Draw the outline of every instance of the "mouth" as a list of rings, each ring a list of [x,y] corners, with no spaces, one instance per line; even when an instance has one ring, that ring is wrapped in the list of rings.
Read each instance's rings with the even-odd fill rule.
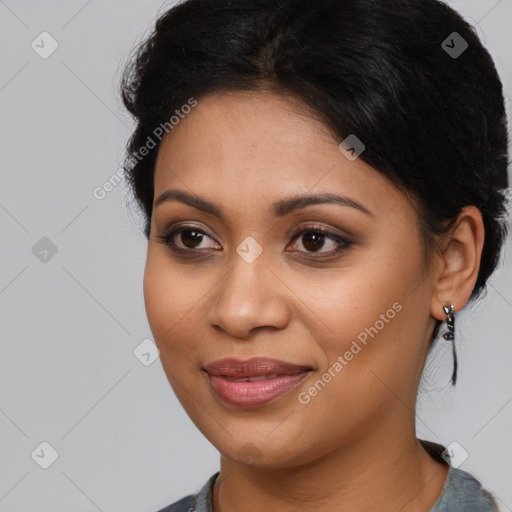
[[[308,366],[294,364],[274,359],[260,357],[243,361],[231,358],[216,361],[205,366],[204,370],[207,375],[211,390],[218,399],[225,404],[236,407],[247,408],[263,406],[282,397],[301,384],[313,369]]]

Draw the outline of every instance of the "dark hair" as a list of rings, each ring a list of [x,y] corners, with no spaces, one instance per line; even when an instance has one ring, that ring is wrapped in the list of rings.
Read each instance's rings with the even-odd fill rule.
[[[127,180],[145,217],[145,235],[149,239],[154,191],[154,170],[160,139],[155,143],[155,128],[169,124],[169,118],[192,98],[219,91],[272,91],[297,97],[313,116],[322,121],[340,141],[353,133],[367,146],[360,158],[387,177],[410,198],[418,214],[426,263],[437,248],[438,237],[447,234],[464,206],[474,205],[481,211],[486,234],[478,277],[470,299],[478,298],[499,260],[501,248],[508,231],[506,200],[508,153],[507,125],[502,88],[494,63],[473,29],[453,10],[438,0],[187,0],[166,11],[157,21],[154,31],[141,45],[125,70],[121,84],[123,101],[138,124],[128,144],[125,167]],[[150,139],[156,147],[143,158],[133,158]],[[442,322],[438,320],[430,341],[435,340]]]

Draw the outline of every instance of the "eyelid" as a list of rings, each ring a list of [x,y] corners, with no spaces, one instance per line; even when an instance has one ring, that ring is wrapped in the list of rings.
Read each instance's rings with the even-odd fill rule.
[[[210,236],[205,229],[189,224],[184,224],[176,223],[178,224],[173,224],[169,227],[165,229],[163,235],[156,235],[156,237],[164,242],[168,246],[170,250],[179,254],[187,254],[193,257],[195,252],[196,256],[210,249],[184,249],[178,246],[173,242],[171,242],[172,239],[184,231],[195,231],[209,238],[218,245],[220,245],[215,239],[214,237]]]
[[[286,236],[290,239],[290,243],[294,243],[302,234],[309,232],[315,232],[320,233],[338,245],[336,249],[329,251],[310,252],[297,250],[293,251],[286,251],[305,255],[313,255],[312,257],[317,260],[331,258],[343,252],[352,246],[354,242],[351,236],[344,235],[333,232],[331,229],[316,223],[302,224],[291,233],[287,232]],[[212,240],[218,245],[220,245],[214,237],[210,236],[206,230],[192,224],[175,223],[166,229],[163,235],[156,235],[157,238],[162,240],[169,248],[173,253],[180,254],[192,258],[203,255],[212,249],[183,249],[171,240],[185,230],[196,231]]]
[[[332,238],[345,239],[347,240],[351,238],[351,236],[347,234],[336,233],[332,229],[317,223],[307,223],[303,224],[300,224],[299,228],[293,229],[286,235],[293,240],[298,236],[303,233],[309,231],[317,231],[322,233]]]
[[[317,254],[320,256],[315,256],[316,259],[327,258],[335,256],[340,253],[349,248],[354,244],[352,237],[335,233],[330,229],[318,224],[306,224],[301,226],[290,235],[292,242],[298,239],[303,234],[309,232],[315,232],[320,233],[329,239],[335,242],[340,246],[345,246],[330,251],[322,252],[292,251],[301,254],[310,254],[312,255]]]

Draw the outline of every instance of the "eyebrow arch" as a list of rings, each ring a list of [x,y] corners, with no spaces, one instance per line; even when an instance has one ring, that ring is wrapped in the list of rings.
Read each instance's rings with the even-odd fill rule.
[[[271,206],[271,211],[274,216],[281,217],[286,215],[296,210],[304,208],[311,205],[322,204],[335,204],[343,206],[347,206],[359,210],[368,215],[373,217],[375,215],[360,203],[352,198],[330,193],[323,193],[319,194],[306,196],[302,195],[294,196],[274,202]],[[225,215],[222,209],[217,205],[199,196],[175,189],[169,189],[161,194],[155,201],[155,208],[165,202],[176,201],[186,204],[202,211],[224,219]]]

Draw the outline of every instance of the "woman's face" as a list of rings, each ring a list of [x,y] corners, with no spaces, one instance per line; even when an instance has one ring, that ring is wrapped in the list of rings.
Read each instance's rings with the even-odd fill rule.
[[[415,396],[434,319],[431,315],[432,275],[423,264],[416,214],[407,199],[383,176],[359,159],[349,160],[327,130],[289,98],[255,92],[207,95],[162,139],[155,170],[155,200],[144,280],[144,291],[147,314],[165,372],[181,404],[196,425],[220,452],[235,461],[270,467],[292,467],[351,445],[388,438],[413,425]],[[170,189],[213,203],[221,217],[171,198],[156,205],[157,198]],[[276,207],[275,202],[327,193],[351,199],[342,203],[297,203]],[[263,363],[243,365],[252,358],[268,358],[298,366],[284,368]],[[170,230],[183,229],[167,239],[175,244],[175,251],[162,239]],[[226,358],[238,360],[216,366],[211,364]]]

